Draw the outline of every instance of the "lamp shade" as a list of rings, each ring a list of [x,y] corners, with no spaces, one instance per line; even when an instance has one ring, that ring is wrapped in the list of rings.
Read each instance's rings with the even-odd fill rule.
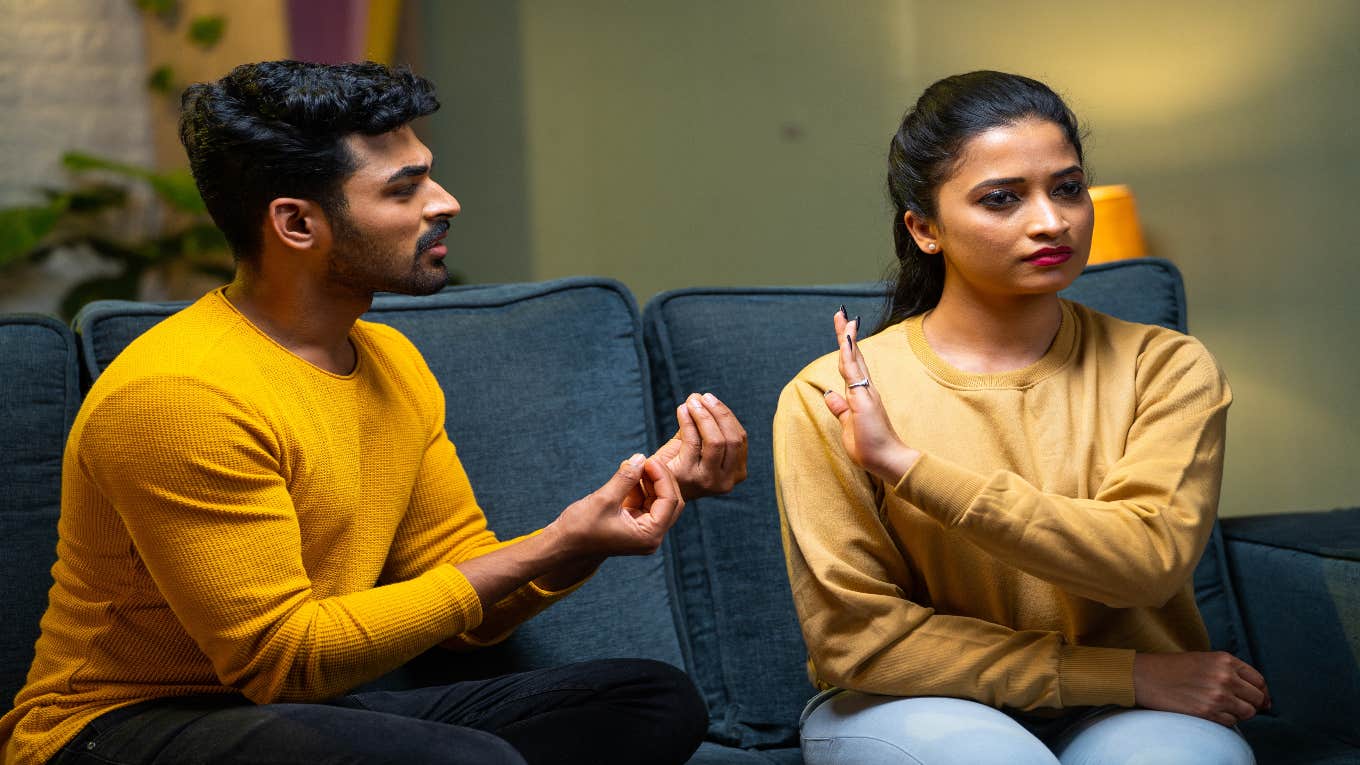
[[[1092,186],[1089,191],[1094,207],[1094,226],[1089,264],[1146,256],[1146,248],[1139,223],[1135,199],[1130,189],[1124,185]]]

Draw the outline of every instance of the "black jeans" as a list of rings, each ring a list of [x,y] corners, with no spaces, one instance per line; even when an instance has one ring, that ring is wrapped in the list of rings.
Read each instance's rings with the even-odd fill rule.
[[[156,699],[109,712],[93,721],[52,760],[50,765],[159,765],[349,763],[483,765],[555,763],[684,763],[699,745],[707,726],[707,710],[688,676],[668,664],[644,660],[604,660],[408,691],[355,693],[322,703],[256,705],[239,696],[202,696]]]

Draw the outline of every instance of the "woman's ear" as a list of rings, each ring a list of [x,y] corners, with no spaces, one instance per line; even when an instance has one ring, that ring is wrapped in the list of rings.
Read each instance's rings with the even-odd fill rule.
[[[941,246],[939,240],[939,230],[935,224],[924,217],[910,210],[903,212],[904,225],[920,249],[927,253],[939,253]]]
[[[329,222],[318,204],[310,200],[291,198],[277,198],[270,203],[265,231],[267,236],[272,236],[288,249],[305,250],[328,246],[330,239]]]

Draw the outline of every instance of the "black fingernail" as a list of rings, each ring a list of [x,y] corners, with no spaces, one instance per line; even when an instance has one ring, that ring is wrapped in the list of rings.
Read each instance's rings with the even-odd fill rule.
[[[851,335],[847,333],[846,337],[847,341],[852,348],[853,348],[854,344],[854,340],[852,336]]]
[[[860,319],[861,317],[857,315],[853,320],[857,328],[857,330],[860,325]]]
[[[839,309],[842,316],[848,320],[848,312],[844,304],[841,304]]]

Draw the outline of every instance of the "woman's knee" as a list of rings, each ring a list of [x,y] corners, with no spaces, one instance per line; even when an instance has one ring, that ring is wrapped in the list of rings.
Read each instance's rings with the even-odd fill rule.
[[[975,702],[949,698],[898,698],[845,691],[826,699],[806,714],[802,728],[804,760],[810,765],[850,764],[863,765],[991,765],[1056,765],[1056,760],[1042,743],[1011,718],[993,708]]]
[[[1181,714],[1142,709],[1120,709],[1099,715],[1081,723],[1061,737],[1054,747],[1062,765],[1131,765],[1156,762],[1160,765],[1254,765],[1255,759],[1249,745],[1237,731],[1203,719]]]

